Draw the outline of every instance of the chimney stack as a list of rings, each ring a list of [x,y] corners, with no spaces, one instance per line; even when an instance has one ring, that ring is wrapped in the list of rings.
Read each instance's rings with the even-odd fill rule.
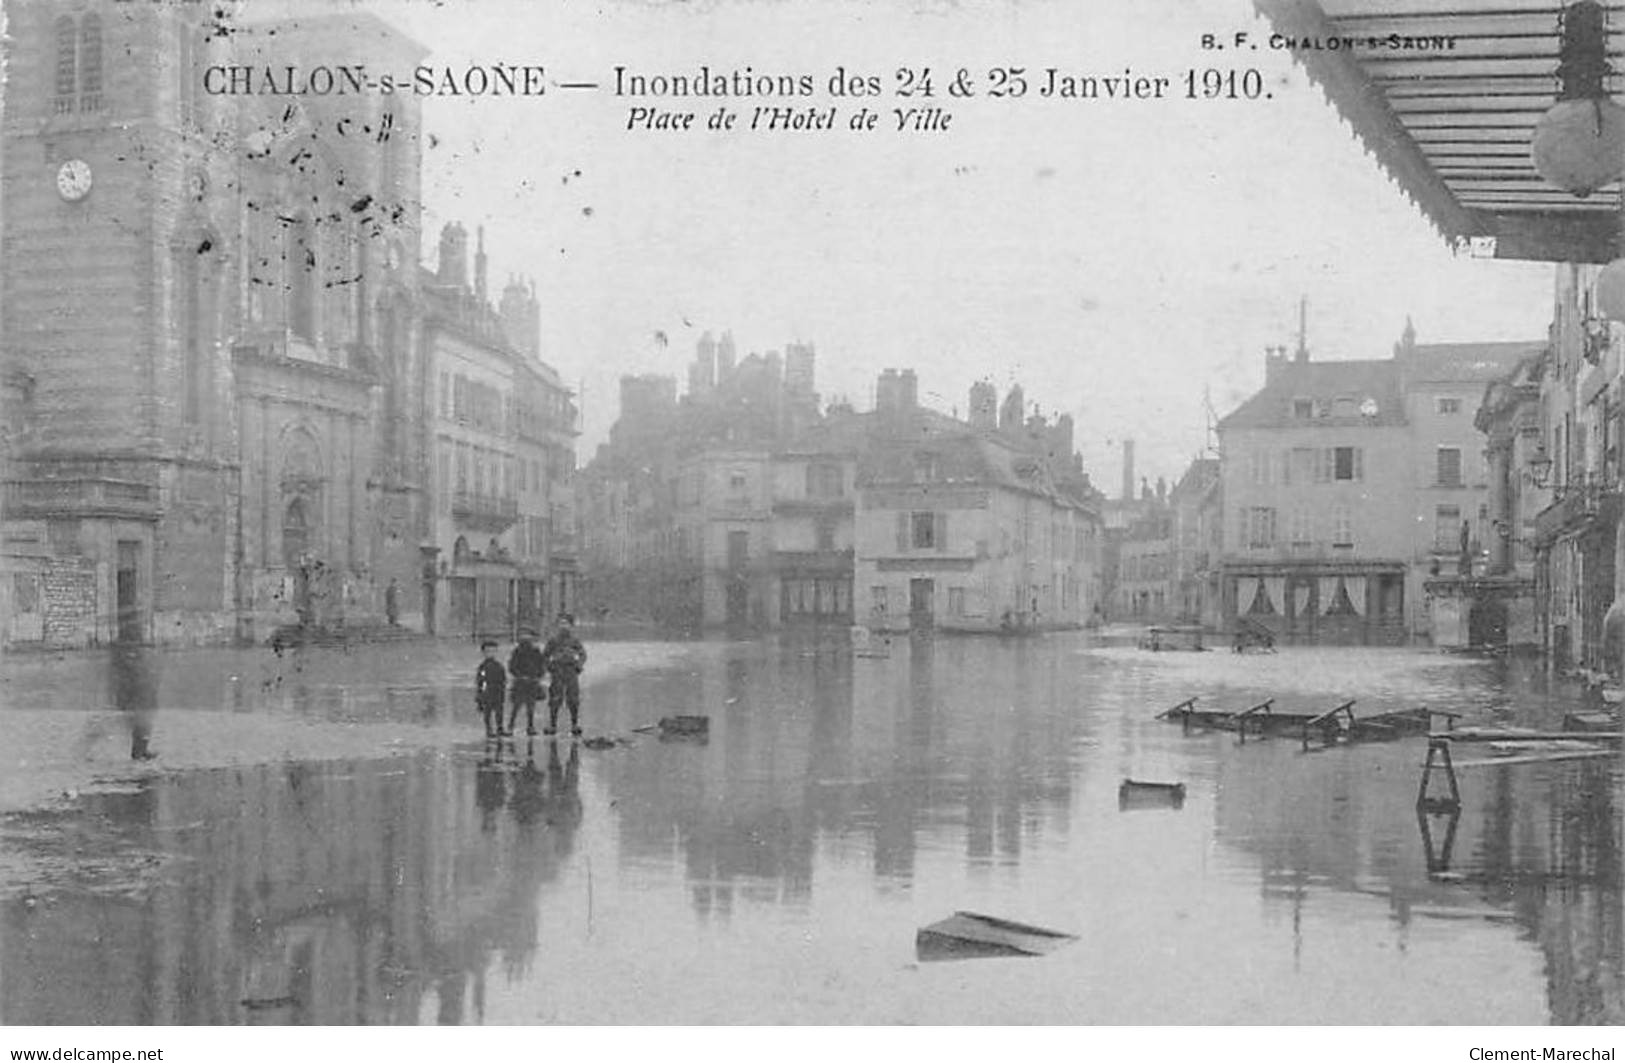
[[[467,246],[466,231],[460,223],[452,222],[443,227],[440,239],[437,280],[440,285],[466,288],[468,283],[467,268]]]
[[[982,430],[993,430],[997,428],[997,395],[995,386],[989,381],[983,380],[973,384],[970,390],[968,410],[968,421],[972,427]]]
[[[1014,384],[1010,389],[1000,409],[999,428],[1004,431],[1019,432],[1024,422],[1024,393],[1020,384]]]
[[[884,370],[877,380],[876,391],[876,410],[895,413],[908,411],[917,407],[917,378],[914,369],[900,370],[889,368]]]

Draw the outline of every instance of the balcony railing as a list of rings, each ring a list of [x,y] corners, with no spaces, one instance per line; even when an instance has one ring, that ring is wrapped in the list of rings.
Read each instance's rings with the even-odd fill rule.
[[[92,477],[67,479],[44,479],[12,481],[5,484],[4,501],[5,516],[12,518],[88,517],[101,516],[148,520],[157,520],[157,502],[154,487],[141,482]]]
[[[810,513],[848,514],[854,512],[854,501],[851,496],[809,497],[795,498],[775,498],[771,506],[775,512],[787,514]]]
[[[511,527],[519,519],[517,499],[457,490],[452,498],[452,516],[478,530],[498,532]]]

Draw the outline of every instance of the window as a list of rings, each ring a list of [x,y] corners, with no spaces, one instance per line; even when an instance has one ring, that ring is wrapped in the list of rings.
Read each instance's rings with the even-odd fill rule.
[[[1292,402],[1292,411],[1294,419],[1305,420],[1314,418],[1314,404],[1312,399],[1306,398],[1294,398]]]
[[[1333,534],[1332,544],[1335,549],[1352,549],[1353,545],[1352,524],[1350,512],[1347,506],[1340,505],[1333,508],[1332,514]]]
[[[1299,507],[1292,511],[1290,519],[1290,541],[1294,547],[1306,547],[1312,544],[1313,538],[1313,525],[1312,516],[1309,510]]]
[[[1459,507],[1442,505],[1436,507],[1435,522],[1434,549],[1441,552],[1458,551],[1460,542],[1461,514]]]
[[[959,617],[965,616],[965,587],[950,587],[948,591],[948,612],[950,616]]]
[[[747,485],[747,477],[743,472],[735,471],[730,473],[729,478],[729,488],[731,492],[737,495],[746,493]]]
[[[1332,448],[1333,470],[1333,479],[1340,481],[1354,481],[1363,479],[1361,464],[1362,451],[1358,448],[1348,447]]]
[[[1253,507],[1248,512],[1248,548],[1266,548],[1274,545],[1276,537],[1276,510],[1272,507]]]
[[[1335,399],[1332,410],[1333,416],[1351,418],[1359,415],[1359,403],[1355,398],[1345,396]]]
[[[727,562],[729,568],[737,569],[744,567],[749,555],[749,531],[729,531],[727,541]]]
[[[1251,479],[1253,484],[1263,486],[1273,483],[1272,464],[1273,451],[1255,451],[1249,453],[1249,461],[1251,469]]]
[[[1461,400],[1458,398],[1441,396],[1436,398],[1436,413],[1443,415],[1452,415],[1459,414],[1461,409]]]
[[[936,532],[936,514],[929,512],[913,512],[910,517],[911,525],[910,546],[915,549],[933,549],[937,547]]]
[[[833,522],[825,520],[817,522],[816,535],[817,549],[821,551],[835,550],[835,527]]]
[[[1462,453],[1459,447],[1438,447],[1436,454],[1436,485],[1444,487],[1463,487],[1462,468]]]
[[[77,110],[87,112],[100,110],[102,105],[103,72],[102,23],[99,14],[89,13],[77,25],[72,17],[64,15],[55,21],[56,62],[53,72],[53,114],[70,114]]]
[[[871,591],[872,613],[884,617],[889,611],[887,590],[886,586],[872,586]]]
[[[77,35],[74,20],[64,15],[56,20],[57,60],[55,74],[55,111],[60,114],[70,112],[74,109],[74,98],[77,87]]]
[[[80,29],[79,60],[79,110],[84,111],[96,111],[102,108],[102,29],[100,17],[92,12],[83,18]]]
[[[1297,484],[1308,484],[1316,480],[1316,451],[1312,448],[1295,448],[1290,451],[1289,463],[1290,467],[1289,482]]]

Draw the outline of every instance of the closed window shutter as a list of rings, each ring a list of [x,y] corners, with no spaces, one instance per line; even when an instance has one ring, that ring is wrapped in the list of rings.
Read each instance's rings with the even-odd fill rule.
[[[896,524],[897,550],[901,554],[909,550],[909,528],[910,514],[906,511],[898,511]]]
[[[933,515],[935,549],[939,552],[945,552],[947,548],[947,514],[940,512]]]
[[[1363,448],[1353,448],[1353,479],[1356,481],[1363,481]]]

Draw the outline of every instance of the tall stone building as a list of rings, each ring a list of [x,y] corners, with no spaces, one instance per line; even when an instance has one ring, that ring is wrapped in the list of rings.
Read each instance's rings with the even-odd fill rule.
[[[437,270],[421,272],[425,311],[421,357],[432,379],[432,406],[421,424],[434,458],[428,535],[422,551],[433,559],[424,572],[425,627],[441,635],[510,635],[520,624],[541,628],[555,612],[574,607],[573,515],[569,504],[577,410],[556,369],[539,359],[537,306],[530,290],[514,282],[506,288],[499,310],[489,300],[483,230],[478,230],[472,282],[469,274],[467,230],[454,222],[441,232]]]
[[[4,505],[5,638],[71,644],[126,638],[180,643],[263,637],[278,625],[302,621],[334,627],[380,616],[383,588],[398,579],[403,620],[418,612],[419,543],[425,534],[425,450],[410,425],[425,396],[414,333],[419,235],[419,107],[412,95],[216,96],[202,90],[209,65],[334,64],[363,44],[372,63],[409,68],[424,50],[363,12],[214,32],[212,7],[188,4],[116,5],[19,0],[9,5],[3,166],[6,206],[0,238],[0,361],[8,428]]]

